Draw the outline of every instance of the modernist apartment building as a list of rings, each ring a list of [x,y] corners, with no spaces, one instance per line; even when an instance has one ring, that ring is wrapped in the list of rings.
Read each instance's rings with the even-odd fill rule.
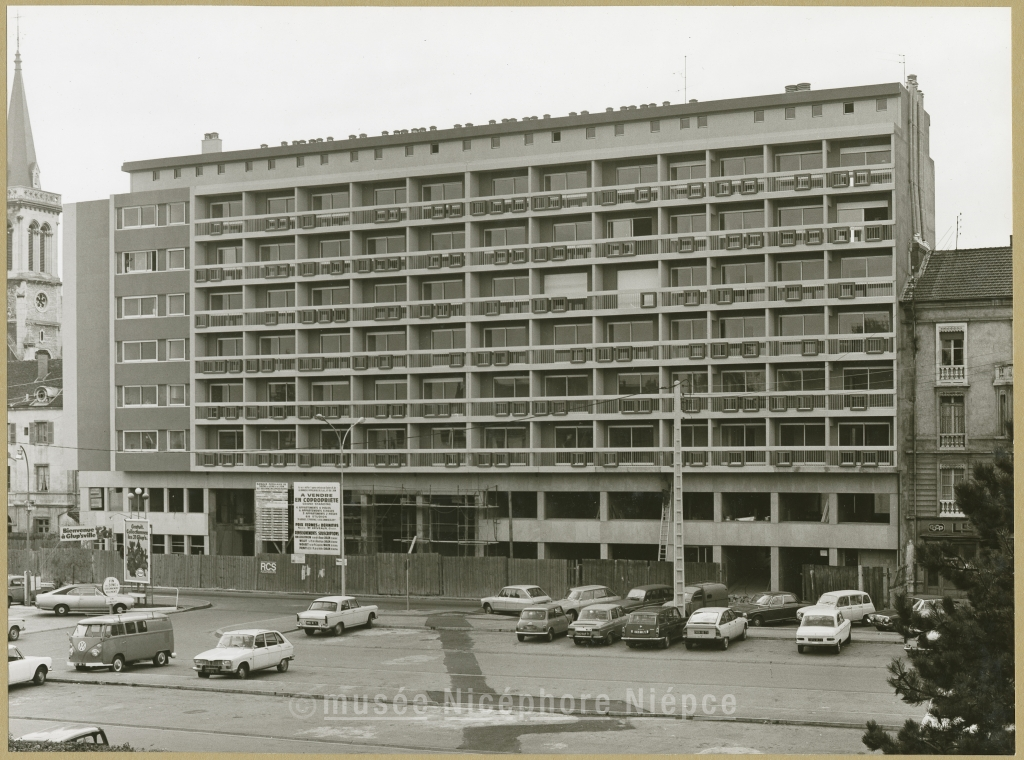
[[[599,112],[311,140],[225,153],[217,134],[208,134],[198,155],[128,162],[132,192],[68,210],[68,283],[75,277],[75,354],[96,367],[75,377],[79,436],[105,442],[110,451],[81,466],[82,491],[94,508],[82,518],[116,527],[128,489],[147,488],[154,529],[164,550],[242,554],[266,548],[254,534],[253,488],[266,481],[344,480],[349,551],[401,551],[416,534],[424,551],[507,554],[511,511],[514,556],[655,558],[667,540],[677,386],[681,387],[687,559],[724,562],[731,579],[798,588],[801,563],[894,564],[900,538],[895,364],[900,341],[898,296],[933,239],[933,166],[928,154],[929,121],[913,78],[908,86],[885,84],[821,91],[793,85],[782,94],[700,103],[631,106]]]
[[[999,449],[1012,450],[1013,371],[1012,244],[1008,247],[936,251],[927,255],[917,276],[908,283],[901,299],[904,337],[901,359],[902,382],[912,389],[901,411],[901,428],[905,431],[904,492],[914,496],[907,500],[904,516],[908,540],[950,540],[966,558],[976,553],[976,537],[970,524],[955,504],[955,486],[971,476],[974,465],[992,460]],[[915,581],[917,590],[943,594],[952,591],[937,574],[918,569]]]

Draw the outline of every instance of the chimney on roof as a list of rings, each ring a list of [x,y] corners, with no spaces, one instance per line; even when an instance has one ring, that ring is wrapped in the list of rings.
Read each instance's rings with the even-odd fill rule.
[[[697,103],[698,103],[698,100],[696,99],[690,99],[688,102],[692,104]]]
[[[206,133],[202,142],[202,154],[213,153],[218,153],[222,151],[222,142],[217,132]]]
[[[785,92],[788,93],[793,93],[797,91],[797,85],[786,85],[785,88]]]
[[[797,91],[809,91],[811,88],[811,84],[806,82],[796,84]]]
[[[41,351],[36,354],[37,368],[37,374],[36,381],[39,382],[45,380],[49,372],[48,363],[49,365],[49,356],[45,351]]]

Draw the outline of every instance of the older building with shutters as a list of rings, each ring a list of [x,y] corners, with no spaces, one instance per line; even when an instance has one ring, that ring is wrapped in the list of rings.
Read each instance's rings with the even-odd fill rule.
[[[974,464],[991,461],[998,449],[1012,450],[1013,371],[1013,270],[1012,243],[1005,247],[935,251],[928,254],[901,296],[904,337],[900,363],[902,371],[901,384],[910,389],[901,411],[903,463],[901,470],[904,492],[909,495],[904,520],[908,540],[950,540],[959,543],[964,556],[972,556],[976,548],[971,526],[955,504],[955,486],[970,477]],[[916,590],[931,593],[951,591],[938,576],[918,569],[915,579]]]
[[[117,528],[127,489],[148,488],[155,535],[167,550],[249,554],[266,547],[255,535],[254,492],[256,482],[334,481],[344,472],[348,551],[403,551],[415,535],[422,551],[567,558],[653,558],[669,553],[674,420],[682,411],[686,559],[721,562],[734,584],[800,591],[803,564],[895,565],[901,540],[896,365],[901,336],[898,294],[934,239],[934,170],[928,154],[929,118],[914,78],[896,83],[817,91],[800,84],[775,94],[701,103],[664,104],[362,135],[226,151],[218,134],[209,132],[195,155],[130,161],[130,192],[68,210],[69,308],[78,322],[70,351],[92,367],[68,379],[80,437],[106,441],[110,454],[82,454],[83,519]]]

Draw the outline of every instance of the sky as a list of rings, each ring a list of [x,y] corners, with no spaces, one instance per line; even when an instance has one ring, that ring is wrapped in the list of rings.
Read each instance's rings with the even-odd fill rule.
[[[952,248],[960,214],[959,248],[1006,245],[1012,230],[1010,10],[1006,8],[623,7],[471,8],[119,6],[8,6],[8,94],[12,85],[17,13],[25,83],[43,188],[62,195],[65,203],[101,198],[130,189],[122,162],[198,153],[203,133],[218,131],[227,151],[292,140],[427,127],[578,111],[695,98],[703,101],[783,92],[786,85],[809,81],[814,89],[903,81],[904,73],[917,75],[931,121],[931,154],[936,166],[936,230],[940,248]]]

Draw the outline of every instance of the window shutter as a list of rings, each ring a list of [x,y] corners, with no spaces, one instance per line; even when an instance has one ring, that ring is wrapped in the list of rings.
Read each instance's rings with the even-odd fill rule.
[[[160,249],[157,253],[157,271],[167,271],[167,253],[166,249]]]
[[[123,407],[123,397],[124,395],[123,390],[123,386],[116,386],[116,407]]]
[[[187,225],[190,220],[190,205],[187,201],[184,204],[184,219]]]
[[[184,250],[185,266],[186,270],[190,266],[189,255],[189,249],[187,246]],[[186,204],[186,210],[188,207]]]
[[[168,392],[167,385],[161,383],[158,387],[158,406],[166,406],[168,398]]]
[[[116,229],[121,230],[123,227],[123,208],[116,208]]]
[[[117,318],[122,318],[123,315],[122,310],[122,298],[117,296],[116,301],[116,314]]]
[[[158,226],[167,226],[168,210],[168,204],[158,204]]]
[[[118,341],[116,343],[116,362],[118,363],[122,362],[122,342]]]
[[[157,301],[158,316],[166,316],[167,312],[167,300],[166,295],[162,294],[156,295]]]
[[[47,438],[46,443],[54,443],[54,424],[51,420],[45,423],[46,427],[46,432]]]
[[[186,315],[190,314],[190,293],[185,293],[184,296],[184,312]]]
[[[164,338],[158,341],[158,350],[157,361],[167,361],[167,351],[166,344],[167,342]]]
[[[148,260],[148,266],[147,271],[156,271],[157,267],[157,251],[149,251],[147,256]]]
[[[29,443],[34,444],[38,442],[37,433],[37,423],[33,422],[33,423],[29,425]]]
[[[157,431],[158,435],[157,446],[158,451],[167,451],[167,431],[163,429]]]
[[[116,273],[119,274],[124,273],[124,260],[125,256],[123,253],[115,254]]]
[[[184,359],[186,360],[190,359],[190,340],[185,338],[184,345]]]

